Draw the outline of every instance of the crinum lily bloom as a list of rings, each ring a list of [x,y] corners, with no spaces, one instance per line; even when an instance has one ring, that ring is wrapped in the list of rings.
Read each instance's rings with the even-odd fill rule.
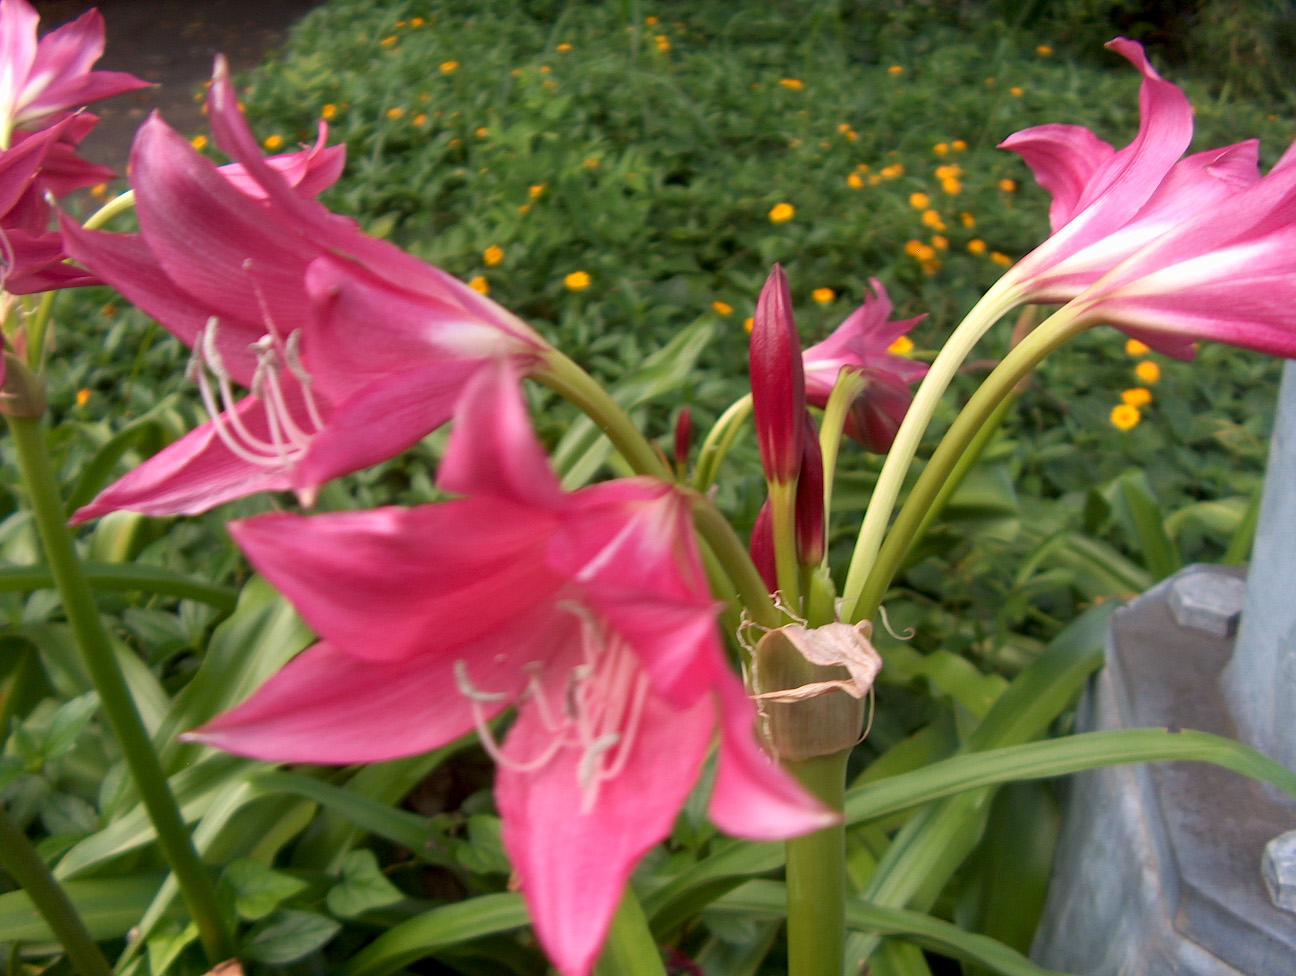
[[[542,944],[564,976],[589,974],[630,873],[644,852],[667,836],[716,738],[719,754],[709,813],[720,828],[743,837],[776,840],[826,826],[835,819],[759,750],[753,735],[754,707],[724,659],[691,525],[688,499],[671,484],[645,477],[616,480],[564,494],[532,432],[512,367],[496,363],[470,379],[438,474],[441,487],[468,496],[438,505],[305,516],[279,513],[231,523],[230,532],[257,568],[294,604],[323,639],[291,662],[247,701],[186,737],[264,760],[327,763],[379,761],[436,748],[475,728],[498,765],[496,794],[508,850]],[[497,744],[487,723],[510,704],[519,708],[506,740]]]
[[[144,124],[135,140],[131,164],[140,234],[89,232],[65,220],[68,252],[193,348],[191,368],[211,420],[132,471],[75,514],[78,521],[123,508],[148,514],[194,514],[234,498],[264,490],[293,490],[308,504],[323,482],[398,454],[448,420],[463,383],[487,362],[505,357],[526,368],[551,348],[521,320],[451,276],[387,243],[361,233],[353,221],[331,213],[312,197],[341,171],[341,154],[318,146],[294,157],[265,160],[237,105],[225,62],[219,58],[208,101],[215,139],[237,165],[220,169],[156,116]],[[252,392],[237,400],[235,384]]]
[[[1257,144],[1254,140],[1181,158],[1193,135],[1192,108],[1182,90],[1161,78],[1152,68],[1141,45],[1121,37],[1106,45],[1128,59],[1143,75],[1140,91],[1140,129],[1132,143],[1118,151],[1084,127],[1054,123],[1017,132],[1000,145],[1021,154],[1052,199],[1050,210],[1051,236],[1007,273],[1004,283],[1018,293],[1022,302],[1061,303],[1070,300],[1142,246],[1220,200],[1227,199],[1259,178]]]
[[[1200,212],[1140,249],[1097,281],[1064,309],[1076,323],[1110,323],[1149,344],[1185,359],[1193,357],[1195,340],[1211,340],[1290,358],[1296,357],[1296,164],[1295,143],[1268,175]]]
[[[927,365],[890,352],[891,345],[921,320],[922,316],[904,320],[889,320],[893,307],[884,287],[877,279],[869,279],[873,293],[824,340],[806,349],[803,354],[807,400],[814,405],[824,408],[842,369],[850,369],[865,380],[864,387],[854,400],[846,419],[845,432],[872,452],[883,453],[889,448],[912,400],[911,386],[927,373]]]
[[[8,147],[14,128],[35,122],[39,123],[54,115],[102,99],[148,86],[147,82],[127,73],[91,70],[94,63],[102,56],[104,45],[104,21],[96,9],[89,10],[76,20],[37,39],[39,15],[27,0],[0,0],[0,146]]]

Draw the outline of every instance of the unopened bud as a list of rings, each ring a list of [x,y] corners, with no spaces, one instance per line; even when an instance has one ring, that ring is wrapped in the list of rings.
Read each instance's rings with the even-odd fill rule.
[[[677,416],[674,435],[674,458],[677,471],[682,475],[686,471],[692,440],[692,430],[691,411],[685,406]]]
[[[817,432],[807,410],[804,421],[803,455],[798,478],[795,509],[796,515],[796,541],[798,563],[807,566],[816,566],[823,560],[825,553],[825,512],[823,459]]]
[[[1,375],[3,384],[0,388],[0,413],[10,417],[37,418],[44,414],[47,404],[45,384],[42,378],[28,367],[17,355],[7,351],[3,355],[4,371]]]
[[[762,730],[769,751],[779,759],[800,760],[837,753],[858,742],[865,709],[864,699],[880,669],[882,660],[869,641],[871,626],[867,621],[853,626],[839,622],[812,629],[793,624],[767,632],[755,646],[753,675],[757,692],[754,696],[760,710]]]
[[[762,290],[755,309],[749,356],[754,422],[767,481],[791,485],[796,477],[801,461],[806,401],[804,370],[799,337],[792,312],[790,290],[782,266],[776,264]]]

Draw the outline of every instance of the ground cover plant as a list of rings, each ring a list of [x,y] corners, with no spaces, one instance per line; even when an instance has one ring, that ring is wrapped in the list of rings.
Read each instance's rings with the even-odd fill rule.
[[[145,127],[133,169],[134,194],[88,220],[116,238],[62,224],[68,253],[114,286],[25,299],[11,270],[5,468],[4,800],[12,891],[0,896],[5,971],[106,971],[97,940],[125,972],[205,973],[235,954],[247,971],[536,973],[622,973],[822,973],[868,959],[874,973],[1041,972],[1024,958],[1048,877],[1055,801],[1041,779],[1118,760],[1201,757],[1292,787],[1288,773],[1238,745],[1196,734],[1065,735],[1073,695],[1100,661],[1102,624],[1119,601],[1194,558],[1245,559],[1273,397],[1276,361],[1209,342],[1185,365],[1186,342],[1209,338],[1290,355],[1290,323],[1267,306],[1240,324],[1204,275],[1176,285],[1217,313],[1191,330],[1170,302],[1132,310],[1111,277],[1196,247],[1222,265],[1213,192],[1288,195],[1282,167],[1261,181],[1243,146],[1213,161],[1227,175],[1171,215],[1204,226],[1072,269],[1082,222],[1141,227],[1121,188],[1152,194],[1195,128],[1195,151],[1259,133],[1266,172],[1287,144],[1281,101],[1235,101],[1205,78],[1188,87],[1196,113],[1125,44],[1105,63],[1022,24],[935,6],[432,3],[330,2],[301,24],[282,57],[235,90],[219,75],[210,95],[212,135]],[[995,145],[1011,132],[1059,121],[1091,127],[1125,155],[1071,143],[1086,201]],[[848,825],[773,844],[821,824],[822,808],[752,755],[751,714],[725,653],[760,695],[764,745]],[[410,671],[431,632],[447,646],[537,655],[510,678],[481,651]],[[1292,283],[1283,246],[1272,248],[1274,308]],[[520,525],[568,555],[542,557],[503,530]],[[80,218],[114,195],[114,183],[86,168],[90,199]],[[714,733],[721,745],[695,793],[680,768],[699,767]],[[209,411],[252,411],[204,443]],[[47,399],[54,466],[37,464]],[[854,749],[869,688],[877,703],[866,742]],[[479,576],[495,582],[494,601],[455,588]],[[1110,158],[1139,164],[1104,193]],[[1024,821],[1040,843],[1002,853]],[[989,878],[1033,896],[996,902]],[[61,523],[72,512],[86,525],[74,548]],[[799,739],[807,712],[829,743]],[[282,178],[261,168],[261,153],[282,154]],[[68,275],[61,253],[31,274]],[[224,176],[190,149],[243,168]],[[905,423],[908,389],[932,372]],[[883,537],[892,502],[908,497],[894,529]],[[372,235],[314,208],[314,195]],[[256,394],[232,408],[231,378]],[[456,284],[382,239],[469,282]],[[275,768],[210,746],[295,764]],[[807,394],[821,433],[804,434]]]

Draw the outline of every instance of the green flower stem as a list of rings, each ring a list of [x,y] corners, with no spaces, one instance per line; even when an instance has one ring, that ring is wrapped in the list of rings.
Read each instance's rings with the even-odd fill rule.
[[[580,366],[557,350],[551,348],[544,354],[542,367],[531,374],[532,378],[552,389],[577,407],[594,421],[636,472],[655,476],[668,481],[673,480],[670,466],[657,448],[646,439],[620,405]]]
[[[1005,357],[973,395],[943,438],[910,493],[885,540],[854,604],[854,620],[872,618],[897,569],[947,480],[981,429],[993,416],[1000,402],[1012,394],[1015,386],[1051,351],[1087,328],[1092,323],[1077,319],[1070,307],[1064,306],[1028,335]]]
[[[56,479],[47,449],[43,422],[38,418],[8,416],[8,421],[30,503],[51,572],[86,668],[98,692],[102,708],[120,747],[155,829],[163,853],[171,867],[199,933],[209,961],[214,965],[232,956],[232,946],[218,907],[214,885],[196,852],[142,720],[131,697],[96,608],[94,599],[68,530]]]
[[[127,190],[106,204],[88,218],[83,225],[83,229],[90,230],[99,229],[116,216],[133,208],[135,204],[135,195],[133,190]]]
[[[843,588],[842,619],[853,623],[865,618],[860,598],[860,593],[877,557],[887,525],[904,480],[925,431],[945,390],[976,343],[1003,315],[1018,303],[1019,297],[1009,278],[1000,279],[977,303],[951,335],[937,356],[915,395],[888,453],[862,523]]]
[[[27,362],[36,372],[43,372],[48,352],[48,344],[45,339],[58,291],[48,291],[41,295],[40,299],[26,324],[27,342]]]
[[[23,889],[63,947],[75,971],[83,976],[111,976],[112,970],[85,926],[74,906],[24,833],[10,820],[6,811],[0,805],[0,866]]]
[[[842,973],[844,964],[846,866],[844,822],[787,841],[787,879],[789,976],[820,976]],[[844,804],[846,763],[850,753],[849,749],[834,754],[798,761],[784,761],[784,766],[811,792],[832,809],[842,811]]]
[[[835,471],[847,415],[855,399],[865,389],[865,381],[859,373],[851,370],[841,370],[838,375],[825,407],[820,429],[820,448],[823,460],[824,502],[824,518],[826,525],[830,517]],[[825,566],[828,557],[825,552]]]
[[[802,612],[801,601],[800,568],[798,560],[796,537],[796,482],[768,482],[768,489],[775,560],[778,586],[788,606],[798,613]]]
[[[752,413],[752,396],[748,394],[736,401],[718,418],[701,446],[697,459],[692,486],[700,492],[706,492],[715,481],[719,467],[746,421]]]
[[[737,591],[738,598],[755,624],[772,629],[781,626],[786,622],[783,615],[775,606],[759,573],[756,569],[746,549],[729,522],[715,506],[701,494],[692,495],[694,521],[698,532]]]

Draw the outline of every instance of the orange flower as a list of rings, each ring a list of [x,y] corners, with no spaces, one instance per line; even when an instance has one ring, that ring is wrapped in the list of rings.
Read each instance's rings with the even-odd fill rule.
[[[769,211],[768,218],[772,223],[779,224],[785,223],[793,219],[795,215],[795,209],[790,203],[782,202],[777,204]]]
[[[1159,365],[1155,362],[1148,360],[1137,363],[1135,370],[1135,375],[1144,383],[1149,385],[1157,383],[1161,377],[1161,371]]]
[[[1136,408],[1144,406],[1150,403],[1153,398],[1151,391],[1143,387],[1136,387],[1122,391],[1121,396],[1122,402]]]
[[[469,287],[480,294],[485,295],[489,295],[489,286],[485,276],[474,276],[468,283]]]
[[[504,251],[502,247],[492,244],[483,251],[483,262],[488,267],[495,267],[501,264],[504,258]]]
[[[1113,407],[1110,416],[1110,421],[1118,430],[1127,431],[1136,426],[1141,421],[1141,413],[1137,407],[1127,403],[1123,403]]]
[[[568,290],[575,291],[581,291],[589,287],[591,283],[591,277],[586,271],[575,271],[566,275],[564,279],[565,286]]]

